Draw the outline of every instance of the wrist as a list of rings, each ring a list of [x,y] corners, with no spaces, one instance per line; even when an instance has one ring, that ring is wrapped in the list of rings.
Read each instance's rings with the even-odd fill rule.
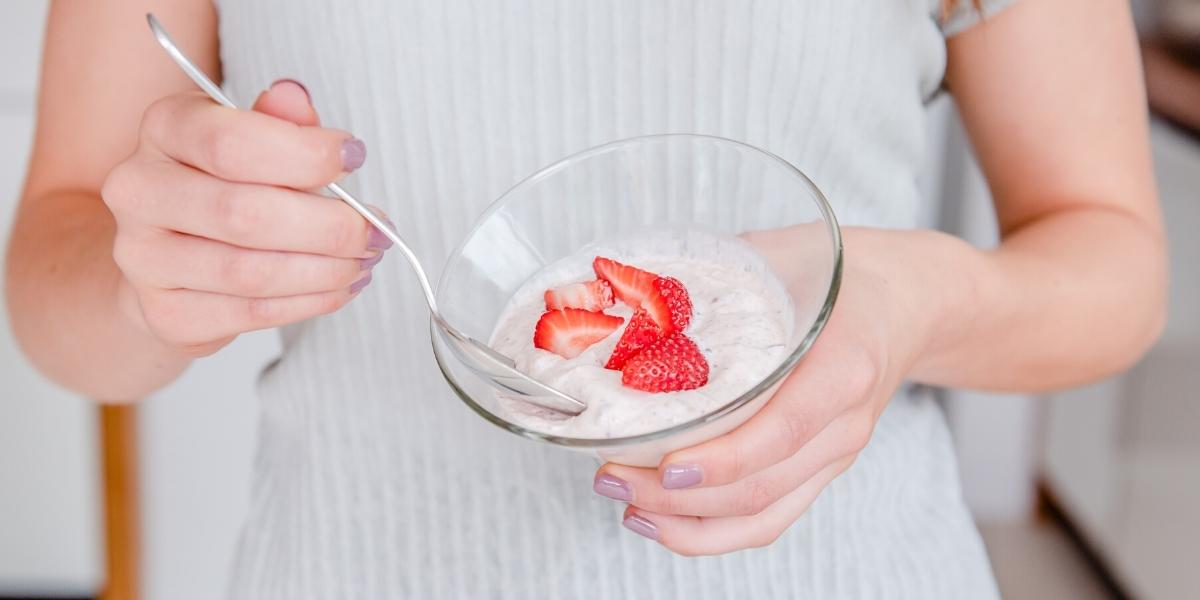
[[[888,328],[889,359],[912,380],[929,381],[929,374],[936,371],[941,356],[957,347],[961,340],[970,338],[974,312],[978,306],[987,267],[984,254],[956,237],[933,230],[886,230],[866,228],[847,228],[843,231],[846,251],[847,284],[870,286],[885,314],[883,320]]]

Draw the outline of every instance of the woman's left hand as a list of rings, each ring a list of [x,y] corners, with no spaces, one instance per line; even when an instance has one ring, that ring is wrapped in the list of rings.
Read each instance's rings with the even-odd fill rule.
[[[839,298],[827,327],[804,360],[758,413],[729,433],[696,446],[676,451],[665,456],[656,470],[608,463],[600,468],[593,483],[596,493],[631,504],[624,513],[624,526],[683,555],[710,555],[769,545],[802,515],[826,485],[849,467],[867,443],[878,418],[896,388],[904,378],[925,337],[933,299],[922,299],[930,282],[915,280],[893,253],[881,252],[877,240],[895,235],[922,235],[918,232],[905,233],[847,229],[845,270]],[[787,229],[750,236],[767,256],[780,256]],[[861,239],[866,247],[855,245]]]

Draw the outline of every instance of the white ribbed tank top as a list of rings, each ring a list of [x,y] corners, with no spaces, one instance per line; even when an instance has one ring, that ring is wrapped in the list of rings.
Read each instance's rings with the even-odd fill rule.
[[[786,598],[992,598],[997,594],[982,545],[961,497],[952,450],[940,409],[928,395],[906,391],[892,401],[860,459],[773,546],[716,557],[682,558],[620,527],[621,505],[592,494],[593,459],[517,438],[481,420],[452,396],[431,358],[427,312],[407,266],[394,255],[376,267],[373,285],[341,312],[285,329],[283,356],[262,375],[260,436],[252,503],[231,577],[230,597],[263,599],[352,598],[634,598],[663,599]],[[739,139],[775,152],[805,170],[826,193],[844,225],[914,227],[920,199],[915,180],[926,150],[924,104],[938,89],[945,63],[944,33],[935,20],[937,0],[574,1],[504,0],[219,0],[224,85],[242,106],[278,77],[293,77],[306,84],[325,123],[357,134],[368,146],[367,164],[343,184],[361,198],[383,207],[434,274],[485,206],[523,176],[567,154],[614,139],[649,133],[699,132]],[[973,19],[962,13],[950,26],[967,27]]]

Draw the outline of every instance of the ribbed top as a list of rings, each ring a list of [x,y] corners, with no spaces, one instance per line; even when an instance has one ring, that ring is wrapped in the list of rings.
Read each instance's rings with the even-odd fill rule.
[[[820,496],[808,513],[771,547],[717,557],[681,558],[619,526],[621,506],[590,492],[596,460],[519,439],[480,420],[450,393],[429,353],[428,315],[411,275],[399,257],[387,257],[364,294],[338,313],[286,329],[283,356],[262,377],[260,437],[252,504],[230,584],[232,598],[643,598],[654,599],[793,598],[985,598],[997,595],[984,552],[961,498],[951,446],[940,411],[928,396],[910,392],[894,398],[859,461]],[[565,155],[610,140],[650,133],[698,131],[742,140],[781,155],[807,172],[828,196],[844,225],[912,227],[920,208],[915,179],[925,154],[924,103],[939,87],[945,60],[944,38],[934,18],[937,0],[676,2],[640,1],[227,0],[219,2],[225,88],[244,106],[274,79],[292,76],[308,86],[325,123],[351,131],[368,143],[368,163],[344,183],[363,200],[382,206],[436,277],[440,265],[488,203],[525,175]]]

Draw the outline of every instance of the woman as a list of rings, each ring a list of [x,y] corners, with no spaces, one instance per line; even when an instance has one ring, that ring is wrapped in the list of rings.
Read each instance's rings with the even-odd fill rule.
[[[934,400],[906,382],[1003,390],[1045,390],[1097,379],[1134,363],[1158,335],[1164,319],[1165,255],[1149,159],[1137,53],[1127,5],[1119,0],[1051,0],[954,6],[933,0],[659,3],[222,1],[182,0],[152,7],[182,45],[250,111],[228,111],[206,100],[156,48],[143,26],[144,2],[52,3],[33,159],[9,257],[8,290],[14,326],[28,355],[51,377],[83,394],[113,402],[145,396],[244,331],[284,325],[284,356],[261,376],[262,424],[256,486],[231,584],[232,597],[594,598],[991,597],[997,595],[982,546],[962,502],[946,428]],[[349,207],[307,192],[365,166],[345,183],[391,217],[428,265],[439,265],[486,203],[528,172],[576,150],[614,139],[668,130],[718,134],[770,149],[804,169],[823,187],[845,226],[845,282],[830,324],[806,360],[758,415],[726,436],[668,455],[657,470],[622,467],[526,443],[477,420],[451,399],[427,352],[427,314],[409,273],[391,273],[363,292],[387,244]],[[1003,237],[1000,248],[982,252],[937,231],[914,230],[919,198],[914,180],[925,155],[924,104],[944,86],[954,94],[992,189]]]

